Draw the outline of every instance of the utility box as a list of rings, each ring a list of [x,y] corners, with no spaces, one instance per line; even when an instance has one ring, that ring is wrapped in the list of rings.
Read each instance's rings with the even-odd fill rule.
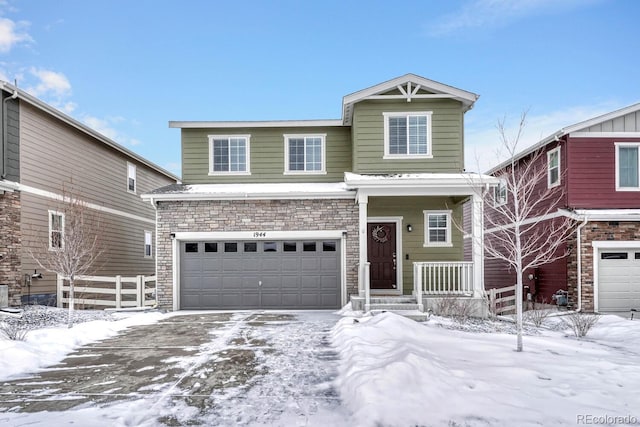
[[[8,285],[0,285],[0,308],[3,308],[8,307]]]

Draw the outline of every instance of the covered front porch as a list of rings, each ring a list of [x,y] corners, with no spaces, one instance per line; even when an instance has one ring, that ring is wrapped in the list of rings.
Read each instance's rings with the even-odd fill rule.
[[[350,297],[354,310],[410,310],[423,313],[444,297],[482,301],[484,296],[483,269],[483,196],[496,182],[495,178],[471,174],[435,174],[361,175],[346,173],[345,180],[348,187],[357,190],[357,200],[359,211],[358,295]],[[463,218],[463,206],[466,202],[471,205],[469,218]],[[462,229],[466,220],[468,227]]]

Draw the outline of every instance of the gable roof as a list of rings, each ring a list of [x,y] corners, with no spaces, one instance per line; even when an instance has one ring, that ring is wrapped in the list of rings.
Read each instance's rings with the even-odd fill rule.
[[[356,103],[369,99],[406,99],[408,103],[413,99],[439,99],[446,98],[458,100],[464,105],[464,112],[472,108],[479,95],[450,86],[409,73],[345,96],[343,98],[342,119],[318,120],[287,120],[265,121],[169,121],[169,128],[232,128],[251,127],[262,128],[285,127],[318,127],[351,126],[353,107]]]
[[[585,130],[593,126],[615,119],[622,117],[631,113],[640,111],[640,103],[636,103],[629,106],[585,120],[569,126],[564,127],[529,147],[519,153],[515,156],[515,160],[519,160],[553,142],[557,142],[561,138],[567,135]],[[511,159],[509,159],[488,170],[486,174],[491,174],[505,167],[511,163]]]
[[[368,99],[378,99],[385,98],[389,99],[398,98],[406,99],[410,103],[411,99],[438,98],[451,98],[459,101],[465,106],[464,111],[468,111],[479,97],[477,94],[460,89],[431,80],[425,78],[414,74],[409,73],[404,75],[356,92],[346,96],[343,99],[343,121],[345,125],[350,125],[352,120],[353,105],[359,102]],[[397,90],[399,93],[395,95],[381,95],[388,92]]]
[[[179,177],[141,156],[123,146],[84,124],[63,113],[50,105],[40,100],[26,92],[4,81],[0,80],[0,90],[8,92],[10,96],[14,95],[21,100],[54,117],[71,126],[128,157],[137,161],[140,163],[173,180],[180,181]]]

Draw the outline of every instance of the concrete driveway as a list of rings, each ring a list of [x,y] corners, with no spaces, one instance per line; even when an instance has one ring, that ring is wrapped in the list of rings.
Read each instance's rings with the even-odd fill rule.
[[[332,384],[336,374],[336,355],[328,343],[328,336],[338,317],[328,311],[294,312],[181,313],[151,325],[131,327],[114,337],[82,347],[59,364],[28,377],[2,383],[0,389],[0,425],[55,425],[78,424],[90,419],[93,425],[287,425],[349,425],[349,416],[341,404]]]

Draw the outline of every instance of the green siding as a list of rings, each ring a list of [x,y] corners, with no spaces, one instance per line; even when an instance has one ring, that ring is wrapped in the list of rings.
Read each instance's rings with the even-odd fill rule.
[[[463,156],[463,117],[462,104],[456,100],[442,99],[424,100],[414,99],[410,104],[404,100],[372,100],[360,102],[354,106],[353,121],[353,171],[357,173],[419,173],[424,172],[447,173],[455,173],[462,172],[464,167]],[[384,112],[404,112],[407,111],[432,111],[432,151],[433,159],[397,160],[383,160],[384,150]]]
[[[182,160],[183,182],[187,184],[220,183],[281,182],[341,182],[344,178],[344,172],[350,170],[352,162],[351,155],[351,127],[330,127],[324,128],[312,127],[304,128],[255,128],[211,129],[182,129]],[[292,175],[284,175],[284,134],[326,134],[326,174]],[[250,175],[209,176],[209,142],[208,135],[235,135],[250,135]]]
[[[424,247],[425,235],[424,210],[452,210],[452,217],[457,224],[462,224],[462,205],[447,197],[370,197],[368,207],[368,217],[403,216],[403,222],[402,229],[397,231],[402,234],[403,245],[402,253],[397,255],[403,259],[403,294],[411,294],[413,287],[413,262],[426,261],[464,261],[462,232],[452,224],[451,238],[453,246],[449,247]],[[412,224],[413,232],[408,232],[406,228],[408,224]]]

